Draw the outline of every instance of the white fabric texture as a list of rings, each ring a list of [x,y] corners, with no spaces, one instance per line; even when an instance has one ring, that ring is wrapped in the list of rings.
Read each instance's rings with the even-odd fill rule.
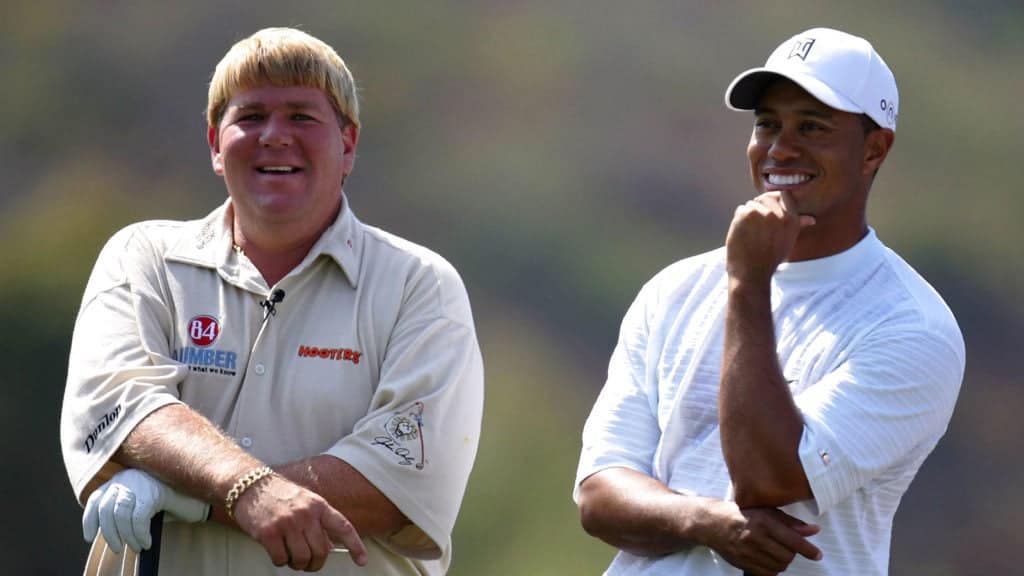
[[[338,218],[296,268],[271,288],[244,255],[232,249],[230,200],[201,221],[134,224],[113,236],[101,253],[87,287],[74,333],[61,426],[62,447],[69,478],[80,501],[91,478],[106,479],[119,469],[109,458],[136,424],[158,407],[182,401],[204,415],[253,455],[271,465],[323,454],[335,455],[355,467],[414,523],[388,539],[365,540],[370,556],[370,572],[360,570],[344,555],[332,555],[322,574],[443,574],[450,563],[452,530],[476,453],[482,417],[483,368],[467,294],[455,268],[435,253],[360,222],[345,201]],[[264,549],[241,532],[213,524],[168,523],[163,534],[161,574],[284,574],[292,571],[273,568]],[[259,305],[274,289],[286,291],[271,316]]]
[[[797,556],[786,575],[887,575],[892,522],[900,499],[919,468],[946,430],[960,388],[965,362],[964,343],[954,317],[938,294],[901,258],[883,245],[871,229],[865,238],[845,252],[822,259],[781,265],[772,280],[772,303],[779,363],[805,423],[799,451],[815,499],[783,507],[783,511],[822,528],[811,541],[824,551],[819,563]],[[625,316],[605,384],[585,425],[574,499],[580,483],[595,472],[612,467],[626,467],[654,477],[679,493],[732,500],[732,485],[721,451],[717,407],[726,296],[725,251],[721,249],[672,264],[645,285]],[[659,558],[646,558],[620,552],[607,571],[608,575],[738,575],[742,573],[707,547],[694,546],[685,551]]]

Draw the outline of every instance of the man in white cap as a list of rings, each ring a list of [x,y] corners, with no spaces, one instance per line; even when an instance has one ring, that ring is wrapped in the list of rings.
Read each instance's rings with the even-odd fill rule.
[[[773,52],[764,66],[742,73],[728,88],[725,101],[731,109],[754,110],[754,126],[747,152],[756,196],[736,209],[723,248],[674,263],[647,282],[625,316],[604,387],[587,422],[574,493],[585,530],[621,550],[608,569],[608,575],[887,574],[893,517],[901,496],[946,429],[961,385],[965,359],[963,340],[954,317],[939,295],[902,259],[883,245],[865,217],[869,188],[893,144],[899,106],[895,78],[868,41],[833,29],[815,28],[788,39]]]

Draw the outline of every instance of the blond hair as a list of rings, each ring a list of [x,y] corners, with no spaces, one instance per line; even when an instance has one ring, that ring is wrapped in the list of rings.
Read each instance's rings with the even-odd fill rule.
[[[300,86],[320,89],[327,97],[338,116],[340,126],[350,122],[359,128],[359,112],[354,81],[350,72],[335,50],[322,41],[302,31],[290,28],[265,28],[234,44],[216,67],[209,89],[207,112],[208,125],[215,128],[222,119],[229,101],[237,92],[266,83],[281,86]]]

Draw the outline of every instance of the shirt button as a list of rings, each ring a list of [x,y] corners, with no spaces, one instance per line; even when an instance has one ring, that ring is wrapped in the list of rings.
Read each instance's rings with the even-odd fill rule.
[[[256,364],[254,370],[257,375],[263,375],[265,372],[265,366],[262,364]]]
[[[248,448],[252,446],[253,442],[251,438],[249,437],[243,437],[241,440],[241,445],[246,448]]]
[[[831,457],[829,453],[828,452],[823,450],[820,454],[822,460],[825,465],[829,465],[831,461]]]

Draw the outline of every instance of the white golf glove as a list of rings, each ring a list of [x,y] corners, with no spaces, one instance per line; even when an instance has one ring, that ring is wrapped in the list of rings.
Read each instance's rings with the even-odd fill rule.
[[[135,469],[127,469],[119,472],[93,492],[87,501],[82,521],[84,539],[90,542],[94,540],[98,530],[102,531],[105,540],[114,553],[121,554],[124,544],[136,552],[151,547],[150,520],[155,514],[163,510],[184,522],[198,522],[206,519],[209,509],[207,503],[181,494],[143,471]]]

